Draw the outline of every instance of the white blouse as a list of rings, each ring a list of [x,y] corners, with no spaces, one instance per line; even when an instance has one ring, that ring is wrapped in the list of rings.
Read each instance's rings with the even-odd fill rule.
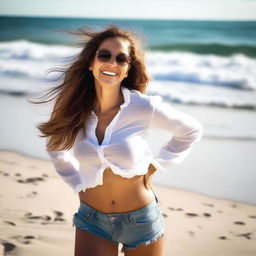
[[[96,136],[96,130],[98,119],[93,110],[87,122],[86,133],[86,138],[82,136],[82,131],[79,132],[71,150],[67,151],[47,151],[54,165],[57,172],[67,184],[71,186],[75,192],[79,192],[88,188],[92,188],[103,184],[103,174],[106,167],[110,167],[114,173],[126,178],[131,178],[137,175],[143,175],[148,172],[148,168],[151,162],[157,169],[164,171],[173,164],[180,163],[189,153],[193,144],[201,139],[202,133],[202,127],[201,123],[191,116],[175,109],[168,104],[163,102],[162,97],[143,94],[136,90],[130,90],[125,87],[121,86],[121,90],[124,98],[124,102],[120,107],[119,111],[105,130],[104,139],[100,145]],[[147,137],[150,127],[163,129],[169,132],[171,137],[160,150],[157,156],[154,156],[147,142]],[[47,137],[46,143],[50,140]]]

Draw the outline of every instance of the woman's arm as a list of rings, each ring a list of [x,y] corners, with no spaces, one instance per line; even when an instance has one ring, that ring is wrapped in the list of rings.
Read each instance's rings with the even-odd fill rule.
[[[202,136],[202,131],[203,129],[201,123],[193,117],[187,114],[177,110],[170,106],[169,104],[162,102],[162,97],[158,96],[150,96],[150,100],[153,107],[153,111],[150,126],[161,129],[163,129],[171,133],[171,138],[167,142],[160,150],[158,155],[155,160],[152,164],[158,169],[164,170],[174,164],[180,163],[187,156],[195,142],[199,141]]]
[[[46,142],[46,150],[48,154],[49,155],[58,175],[70,186],[72,187],[75,192],[77,192],[76,189],[81,182],[80,176],[78,171],[79,167],[79,163],[71,153],[72,152],[64,150],[62,151],[49,151],[47,147],[47,145],[49,141],[49,137],[47,137]]]

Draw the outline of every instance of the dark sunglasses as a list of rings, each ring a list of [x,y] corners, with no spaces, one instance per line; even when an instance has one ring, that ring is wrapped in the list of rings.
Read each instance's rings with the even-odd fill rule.
[[[110,51],[106,50],[98,50],[100,51],[96,51],[96,55],[99,61],[102,62],[106,62],[110,60],[112,56],[112,53]],[[116,56],[116,62],[120,65],[125,65],[130,63],[131,61],[130,55],[129,57],[128,55],[124,53],[121,53]]]

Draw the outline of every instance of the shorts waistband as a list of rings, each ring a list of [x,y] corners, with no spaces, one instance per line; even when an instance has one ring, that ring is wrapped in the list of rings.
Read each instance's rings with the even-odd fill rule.
[[[140,215],[144,212],[147,212],[153,209],[158,206],[158,200],[155,194],[154,194],[155,196],[153,201],[148,205],[144,207],[137,210],[128,212],[120,213],[104,213],[97,210],[93,208],[87,204],[81,201],[80,204],[79,210],[85,211],[88,213],[95,214],[95,213],[103,215],[110,217],[111,216],[116,216],[131,215],[135,217],[136,217],[137,214]]]

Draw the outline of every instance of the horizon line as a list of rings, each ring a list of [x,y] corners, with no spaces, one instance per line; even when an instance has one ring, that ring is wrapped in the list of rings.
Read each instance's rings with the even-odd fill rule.
[[[208,18],[210,19],[202,18],[172,18],[164,17],[166,18],[161,17],[161,18],[154,17],[148,18],[150,17],[142,17],[144,18],[138,17],[109,17],[85,16],[69,16],[55,15],[57,16],[51,15],[31,15],[11,14],[0,14],[0,17],[5,17],[16,18],[14,17],[21,18],[60,18],[81,19],[92,19],[113,20],[156,20],[163,21],[167,20],[174,21],[206,21],[227,22],[238,22],[236,21],[243,22],[256,22],[256,19],[218,19]]]

